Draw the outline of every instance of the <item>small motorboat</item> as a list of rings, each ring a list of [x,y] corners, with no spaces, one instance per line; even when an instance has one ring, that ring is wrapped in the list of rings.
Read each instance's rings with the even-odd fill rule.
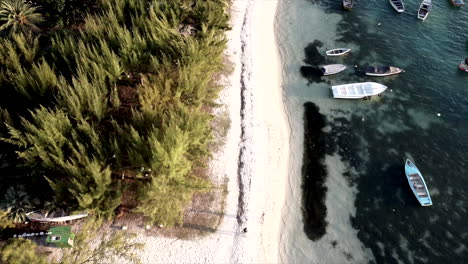
[[[365,71],[366,75],[370,76],[374,76],[381,77],[393,75],[398,74],[402,72],[404,72],[404,70],[396,67],[390,66],[369,66],[365,68]]]
[[[322,71],[324,76],[336,74],[345,70],[346,68],[346,66],[341,64],[330,64],[332,65],[327,65],[320,67],[321,71]]]
[[[464,5],[464,1],[462,0],[450,0],[450,1],[454,7],[455,6],[460,7]]]
[[[432,206],[432,201],[430,195],[423,177],[419,170],[413,162],[407,159],[405,163],[405,173],[409,183],[411,189],[421,205],[422,206]]]
[[[388,87],[380,83],[372,82],[364,82],[362,83],[355,83],[347,84],[332,86],[333,97],[339,99],[360,99],[362,98],[366,100],[371,98],[371,96],[378,95],[384,92]]]
[[[460,63],[458,67],[459,67],[459,69],[463,71],[468,72],[468,58],[465,59],[465,60]]]
[[[405,10],[404,4],[402,0],[389,0],[390,3],[393,8],[399,13],[403,13]]]
[[[418,12],[418,19],[425,21],[429,14],[432,9],[432,4],[431,0],[423,0],[421,4],[420,5]]]
[[[326,51],[326,55],[329,56],[341,56],[346,54],[350,52],[351,50],[352,49],[342,48],[336,48],[338,49],[334,49]]]
[[[353,4],[354,0],[343,0],[343,8],[346,10],[351,11],[353,7]]]

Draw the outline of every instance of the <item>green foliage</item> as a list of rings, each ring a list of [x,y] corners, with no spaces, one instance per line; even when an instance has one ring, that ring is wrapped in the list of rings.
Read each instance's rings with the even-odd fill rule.
[[[27,220],[26,213],[30,212],[34,209],[34,205],[37,205],[39,202],[35,199],[31,199],[22,185],[12,186],[8,188],[4,195],[3,199],[0,203],[0,209],[7,212],[7,217],[14,223],[22,223]]]
[[[8,211],[0,210],[0,230],[7,228],[11,228],[15,226],[12,220],[8,218]]]
[[[44,20],[42,16],[38,11],[38,7],[34,7],[29,3],[25,2],[21,0],[1,0],[0,5],[0,31],[7,31],[14,32],[21,31],[26,32],[33,31],[37,31],[40,29],[36,26]]]
[[[22,238],[15,238],[9,240],[7,244],[2,248],[0,250],[0,255],[2,263],[9,264],[32,264],[30,263],[39,264],[47,264],[48,262],[46,258],[36,252],[37,247],[35,243],[30,240]]]
[[[149,217],[153,222],[167,226],[172,226],[176,224],[181,225],[183,220],[183,213],[186,206],[190,203],[195,192],[207,192],[212,185],[207,181],[193,177],[184,177],[180,175],[175,179],[171,179],[163,177],[157,177],[149,184],[142,189],[141,205],[137,209],[138,212],[142,212],[145,216]]]
[[[115,230],[110,235],[106,234],[100,234],[99,229],[101,226],[100,220],[91,219],[85,222],[80,230],[76,234],[73,248],[67,249],[64,250],[64,254],[60,262],[62,264],[76,264],[93,263],[97,264],[102,263],[115,263],[124,260],[130,263],[141,263],[141,262],[135,251],[142,248],[143,244],[132,242],[132,239],[136,236],[133,234],[128,234],[121,230]],[[90,246],[96,242],[94,241],[100,241],[96,247]]]
[[[224,32],[228,27],[228,0],[195,1],[189,0],[100,0],[98,11],[93,0],[82,2],[86,7],[77,8],[77,12],[94,9],[94,14],[74,16],[73,21],[85,21],[77,30],[51,32],[38,38],[27,34],[16,34],[7,39],[0,39],[3,49],[0,49],[0,85],[14,91],[23,102],[27,110],[18,117],[0,104],[3,115],[13,117],[7,124],[8,137],[1,139],[15,146],[22,165],[34,175],[45,175],[55,195],[56,202],[66,201],[70,207],[87,210],[100,216],[110,216],[121,201],[121,180],[116,177],[122,171],[136,178],[140,191],[140,205],[137,210],[155,221],[169,226],[182,223],[183,209],[190,203],[194,193],[207,190],[211,185],[194,173],[210,155],[209,145],[212,140],[210,107],[216,106],[214,102],[220,89],[216,78],[224,68],[223,51],[227,45]],[[39,0],[35,2],[47,9],[46,17],[62,24],[58,18],[70,11],[66,9],[80,2],[76,0],[64,1]]]

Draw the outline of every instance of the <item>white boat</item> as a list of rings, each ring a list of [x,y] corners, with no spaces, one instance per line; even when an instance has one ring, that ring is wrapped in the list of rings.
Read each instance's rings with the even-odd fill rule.
[[[353,2],[355,1],[351,0],[344,0],[342,1],[343,5],[343,8],[346,10],[351,11],[353,7]]]
[[[74,220],[86,217],[88,216],[88,212],[82,212],[74,215],[58,216],[50,216],[45,214],[41,212],[31,212],[26,215],[29,220],[39,222],[62,222]]]
[[[341,48],[336,48],[338,49],[334,49],[326,51],[326,55],[331,56],[341,56],[346,54],[351,51],[351,49]]]
[[[465,60],[460,63],[458,67],[459,67],[459,69],[463,71],[468,72],[468,58],[465,59]]]
[[[453,5],[457,7],[460,7],[464,5],[464,1],[462,0],[450,0],[452,4]]]
[[[430,195],[423,177],[419,170],[414,163],[407,159],[405,163],[405,173],[409,183],[411,189],[421,205],[422,206],[432,206],[432,201]]]
[[[327,65],[323,66],[320,68],[323,73],[324,76],[336,74],[345,70],[346,68],[346,66],[341,64],[330,64],[332,65]]]
[[[372,96],[381,94],[383,92],[387,89],[387,86],[379,83],[373,82],[364,82],[362,83],[355,83],[347,84],[332,86],[332,92],[334,98],[347,99],[362,99],[360,98],[368,99]]]
[[[399,13],[403,13],[405,11],[405,7],[403,1],[401,0],[389,0],[390,3],[393,8]]]
[[[366,75],[371,76],[381,77],[393,75],[398,74],[402,72],[404,72],[404,70],[396,67],[390,66],[369,66],[365,68],[365,71]]]
[[[418,12],[418,19],[420,19],[424,21],[428,16],[430,12],[432,9],[432,4],[431,0],[423,0],[421,4],[420,5]]]

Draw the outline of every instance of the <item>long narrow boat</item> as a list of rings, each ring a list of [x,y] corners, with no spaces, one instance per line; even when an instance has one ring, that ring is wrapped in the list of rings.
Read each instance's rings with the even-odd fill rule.
[[[429,14],[432,9],[432,4],[431,0],[423,0],[420,5],[418,12],[418,19],[425,21]]]
[[[464,1],[462,0],[451,0],[449,1],[453,4],[452,5],[459,7],[460,7],[464,5]]]
[[[404,70],[396,67],[390,66],[369,66],[365,68],[365,71],[366,75],[370,76],[381,77],[393,75],[398,74],[402,72],[404,72]]]
[[[405,11],[405,7],[403,1],[401,0],[389,0],[390,3],[393,8],[399,13],[403,13]]]
[[[387,86],[374,82],[364,82],[362,83],[355,83],[347,84],[332,86],[333,97],[339,99],[362,99],[360,98],[368,99],[372,96],[381,94],[383,92],[387,89]]]
[[[352,10],[354,1],[352,0],[343,0],[343,8],[346,10],[350,11]]]
[[[352,49],[344,48],[336,48],[338,49],[334,49],[326,51],[326,55],[329,56],[341,56],[346,54],[350,52],[351,50]]]
[[[347,68],[345,65],[339,64],[330,64],[332,65],[327,65],[323,66],[320,68],[324,76],[336,74],[343,71]]]
[[[467,58],[459,64],[458,68],[463,71],[468,72],[468,58]]]
[[[62,222],[74,220],[86,217],[88,216],[88,213],[84,212],[78,214],[72,215],[63,216],[55,217],[49,217],[44,214],[45,213],[39,212],[32,212],[27,214],[27,218],[32,221],[41,222]]]
[[[432,206],[432,201],[430,195],[423,177],[419,170],[413,162],[407,159],[405,163],[405,173],[409,183],[411,189],[421,205],[422,206]]]

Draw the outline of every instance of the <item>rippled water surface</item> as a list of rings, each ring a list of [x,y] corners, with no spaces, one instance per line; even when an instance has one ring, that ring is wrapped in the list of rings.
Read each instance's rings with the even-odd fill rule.
[[[433,1],[434,7],[425,23],[416,18],[419,1],[405,0],[406,12],[398,15],[387,1],[358,1],[352,12],[342,11],[340,1],[286,0],[279,3],[276,23],[277,37],[283,65],[283,88],[291,129],[291,145],[292,151],[288,189],[289,195],[284,211],[284,230],[282,236],[281,257],[284,262],[303,263],[468,263],[468,74],[457,69],[458,63],[468,55],[468,6],[454,9],[448,0]],[[390,87],[382,96],[368,100],[332,100],[330,85],[364,81],[377,81]],[[411,158],[423,173],[434,203],[432,207],[420,207],[410,189],[403,172],[404,158]],[[378,65],[390,65],[403,68],[407,71],[398,76],[382,78],[365,77],[360,70],[365,64]],[[329,77],[318,77],[308,68],[331,63],[340,63],[349,66],[345,72]],[[317,217],[324,217],[325,233],[317,232],[310,236],[310,230],[317,227],[310,217],[310,208],[322,208],[310,205],[317,201],[317,195],[322,196],[325,209],[312,212]],[[336,58],[322,57],[327,49],[346,47],[353,49],[348,56]],[[323,193],[309,195],[308,191],[317,189],[313,182],[318,173],[325,173]],[[317,120],[314,115],[320,115],[326,120],[324,128],[314,130],[314,126],[304,124],[304,120]],[[312,159],[319,159],[323,169],[314,170],[304,166]],[[320,110],[305,113],[307,107],[309,101]],[[321,152],[323,156],[311,154],[311,151]]]

